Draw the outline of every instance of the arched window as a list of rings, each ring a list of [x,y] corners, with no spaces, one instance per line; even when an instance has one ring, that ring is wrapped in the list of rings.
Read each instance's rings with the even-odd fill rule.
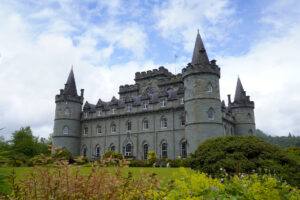
[[[70,109],[69,108],[65,108],[64,112],[65,116],[69,116],[70,114]]]
[[[132,126],[131,121],[127,121],[127,130],[130,131],[132,130]]]
[[[144,110],[147,110],[148,109],[148,105],[147,102],[144,102],[143,107]]]
[[[253,132],[251,128],[248,132],[249,135],[253,135]]]
[[[99,124],[97,127],[97,134],[101,134],[102,132],[102,128]]]
[[[247,117],[250,121],[252,118],[251,114],[249,113],[248,112]]]
[[[206,87],[206,91],[208,92],[212,92],[213,90],[212,84],[209,82]]]
[[[82,155],[85,157],[87,157],[87,150],[88,150],[86,146],[87,145],[83,145],[82,150]]]
[[[186,116],[182,115],[180,117],[180,125],[183,126],[185,125],[185,117]]]
[[[116,133],[116,126],[114,122],[111,124],[111,133]]]
[[[143,130],[148,130],[149,128],[149,121],[146,119],[144,119],[143,122]]]
[[[127,143],[125,147],[125,156],[130,157],[132,156],[132,144],[131,143]]]
[[[146,160],[147,160],[148,149],[148,145],[149,144],[145,143],[143,145],[143,159]]]
[[[167,128],[167,118],[164,116],[162,116],[161,119],[161,128]]]
[[[116,149],[115,150],[115,145],[112,143],[109,148],[110,151],[115,151]]]
[[[167,152],[168,154],[167,143],[166,141],[163,141],[161,145],[161,158],[168,158],[168,155]]]
[[[63,130],[63,134],[68,134],[69,133],[69,129],[68,126],[64,126]]]
[[[98,145],[96,145],[95,150],[95,157],[98,158],[100,157],[100,146]]]
[[[181,157],[183,158],[187,158],[187,141],[185,140],[184,139],[181,143],[180,147],[181,153]]]
[[[208,115],[208,119],[210,120],[214,120],[214,112],[213,108],[210,108],[207,113]]]

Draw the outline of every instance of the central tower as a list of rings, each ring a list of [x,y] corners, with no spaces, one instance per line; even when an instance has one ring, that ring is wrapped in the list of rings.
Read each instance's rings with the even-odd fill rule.
[[[209,61],[206,51],[199,32],[198,32],[193,53],[192,62],[188,64],[188,66],[182,70],[182,73],[185,91],[184,92],[184,105],[186,116],[186,123],[185,132],[186,138],[189,143],[189,152],[194,152],[199,144],[210,138],[221,136],[223,135],[221,107],[219,83],[220,75],[220,69],[216,64],[216,60]]]

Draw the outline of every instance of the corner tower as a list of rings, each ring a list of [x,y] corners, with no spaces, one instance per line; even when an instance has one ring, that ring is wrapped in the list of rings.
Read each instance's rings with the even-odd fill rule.
[[[250,97],[246,95],[246,92],[243,87],[240,78],[238,78],[237,83],[235,94],[234,101],[232,104],[230,101],[230,105],[235,122],[235,135],[247,135],[247,134],[251,135],[255,134],[255,128],[254,107],[254,102],[250,101]]]
[[[53,146],[58,147],[65,148],[69,150],[74,156],[79,156],[80,140],[80,116],[82,107],[83,99],[83,89],[81,89],[81,95],[78,97],[77,92],[76,85],[73,71],[73,67],[71,70],[64,88],[60,90],[60,94],[56,95],[55,99],[56,107],[54,125],[53,142]]]
[[[223,135],[222,124],[221,106],[219,85],[220,73],[220,68],[216,64],[216,60],[209,61],[208,57],[199,32],[198,32],[193,53],[192,62],[188,64],[188,66],[182,70],[182,74],[185,88],[184,95],[184,104],[186,115],[186,123],[185,132],[189,147],[189,152],[194,152],[199,144],[207,139]]]

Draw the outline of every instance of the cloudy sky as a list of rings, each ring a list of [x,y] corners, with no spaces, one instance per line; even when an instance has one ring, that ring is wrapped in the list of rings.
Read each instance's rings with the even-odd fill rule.
[[[134,72],[156,68],[162,65],[177,74],[191,59],[196,33],[199,28],[210,59],[216,58],[221,69],[221,98],[227,100],[227,94],[234,94],[237,78],[239,75],[247,93],[256,104],[255,114],[257,127],[272,135],[286,135],[290,132],[295,135],[300,135],[300,0],[294,0],[143,0],[128,1],[114,0],[88,0],[84,1],[68,0],[18,0],[10,1],[0,0],[0,127],[4,128],[0,133],[8,139],[12,132],[23,126],[31,126],[36,136],[47,137],[52,132],[55,106],[54,97],[64,85],[72,64],[73,66],[78,89],[85,88],[85,99],[94,104],[99,99],[110,100],[113,95],[117,96],[119,84],[133,84]]]

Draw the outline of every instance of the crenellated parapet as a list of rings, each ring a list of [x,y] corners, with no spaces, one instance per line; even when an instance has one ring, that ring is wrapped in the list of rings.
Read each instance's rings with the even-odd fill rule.
[[[129,93],[138,92],[139,90],[139,86],[135,84],[131,85],[125,84],[127,85],[123,85],[119,87],[119,93],[120,95]]]
[[[220,79],[220,68],[216,64],[216,60],[211,60],[209,64],[193,64],[189,63],[186,68],[182,69],[182,77],[184,78],[191,75],[200,73],[213,74],[217,75]]]
[[[163,83],[158,84],[159,87],[163,87],[171,85],[182,84],[183,84],[182,75],[180,72],[179,74],[175,75],[173,75],[167,79],[163,81],[161,82]]]
[[[83,96],[76,96],[68,95],[64,94],[61,92],[62,93],[55,96],[55,101],[56,103],[61,102],[67,101],[81,103],[79,104],[83,104],[83,98],[84,100]]]
[[[172,77],[173,74],[166,69],[166,68],[162,66],[160,67],[159,68],[159,69],[150,70],[142,72],[136,72],[135,75],[135,81],[151,78],[160,76],[161,77]]]

